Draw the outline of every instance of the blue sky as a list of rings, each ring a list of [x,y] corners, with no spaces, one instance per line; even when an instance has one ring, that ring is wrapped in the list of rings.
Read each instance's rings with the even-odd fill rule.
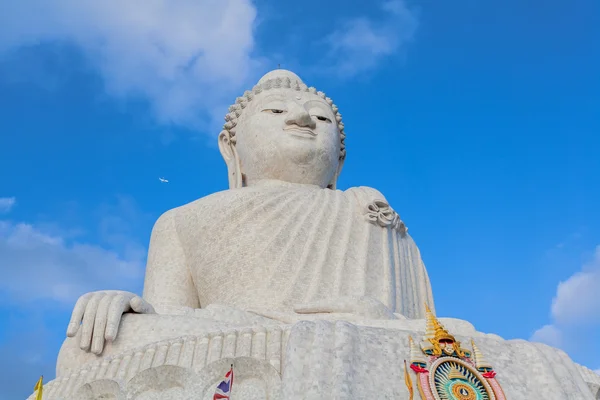
[[[600,4],[593,0],[474,1],[441,2],[428,0],[382,2],[306,1],[301,2],[223,1],[89,2],[24,0],[19,3],[0,1],[0,270],[0,359],[12,361],[0,367],[0,387],[9,388],[0,398],[25,398],[41,373],[50,379],[74,301],[83,292],[101,289],[141,290],[146,249],[152,224],[162,212],[227,187],[226,170],[215,143],[227,106],[263,74],[281,64],[333,98],[345,118],[348,155],[338,187],[371,186],[382,191],[403,219],[420,248],[431,277],[438,315],[470,320],[478,330],[512,338],[537,339],[564,349],[574,360],[593,369],[599,368],[600,338],[600,100]]]

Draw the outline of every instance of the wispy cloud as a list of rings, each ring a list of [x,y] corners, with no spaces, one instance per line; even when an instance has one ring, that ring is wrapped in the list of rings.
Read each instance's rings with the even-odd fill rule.
[[[550,308],[552,323],[542,327],[533,333],[531,340],[543,342],[552,346],[563,348],[568,351],[569,347],[578,349],[582,352],[588,352],[598,346],[596,339],[600,334],[600,246],[597,246],[591,260],[583,265],[580,271],[574,274],[564,281],[559,283]]]
[[[200,125],[213,114],[220,104],[227,105],[238,92],[246,88],[253,71],[260,63],[253,57],[256,10],[251,0],[166,0],[96,1],[58,0],[50,2],[43,0],[23,0],[15,3],[0,3],[0,53],[45,43],[67,43],[75,45],[84,53],[91,64],[102,76],[108,93],[120,98],[139,97],[148,101],[160,122],[170,122],[195,127]]]
[[[66,324],[76,299],[85,292],[108,289],[120,289],[139,293],[142,287],[146,250],[138,238],[142,235],[146,241],[152,216],[142,212],[132,198],[118,195],[115,200],[105,203],[85,214],[86,226],[95,225],[97,229],[75,229],[79,234],[74,234],[71,225],[59,221],[33,222],[16,222],[0,219],[0,268],[3,274],[0,283],[0,338],[0,358],[13,360],[9,367],[0,368],[0,398],[24,398],[30,394],[36,379],[42,374],[49,380],[53,378],[57,352],[65,336]],[[70,209],[77,209],[76,204],[70,204]],[[74,220],[81,222],[76,214]]]
[[[0,213],[9,213],[16,203],[16,198],[14,197],[7,197],[3,198],[0,198]]]
[[[409,9],[403,0],[385,1],[381,6],[382,17],[378,19],[371,19],[363,17],[357,17],[343,21],[340,27],[329,35],[326,40],[329,47],[329,58],[332,64],[331,70],[341,77],[350,77],[376,67],[387,57],[398,52],[407,44],[412,41],[418,26],[418,20],[414,10]]]
[[[553,325],[545,325],[534,332],[530,339],[530,340],[547,344],[554,347],[560,348],[563,344],[563,339],[561,331],[557,327]]]
[[[104,204],[95,211],[98,228],[95,241],[85,240],[85,236],[71,235],[71,229],[61,228],[60,223],[48,224],[39,224],[28,222],[16,222],[0,219],[0,262],[2,266],[3,278],[0,282],[0,293],[15,301],[25,303],[41,300],[51,300],[64,304],[66,308],[71,307],[79,296],[90,291],[108,289],[118,289],[138,291],[142,285],[146,249],[137,239],[140,229],[150,229],[146,226],[150,217],[139,210],[131,198],[124,196],[118,196],[115,202]]]
[[[576,273],[563,282],[559,283],[555,297],[552,302],[551,313],[556,323],[560,325],[577,325],[600,324],[600,245],[596,249],[593,260],[583,266],[582,270]]]
[[[143,260],[124,258],[117,253],[92,244],[82,243],[67,243],[62,237],[49,235],[26,223],[13,224],[6,221],[0,221],[0,258],[2,262],[3,279],[0,283],[0,290],[20,303],[46,299],[53,300],[71,306],[80,295],[95,290],[134,287],[143,277]]]

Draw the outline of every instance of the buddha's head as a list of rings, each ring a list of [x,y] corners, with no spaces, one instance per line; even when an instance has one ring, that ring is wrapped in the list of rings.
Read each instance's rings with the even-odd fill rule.
[[[334,189],[345,158],[344,135],[341,117],[332,101],[323,93],[307,87],[298,76],[289,71],[279,69],[270,72],[263,76],[255,87],[236,100],[235,104],[229,108],[229,114],[225,117],[226,123],[219,136],[219,148],[227,164],[230,188],[249,186],[263,180],[275,180],[301,184],[310,184]]]

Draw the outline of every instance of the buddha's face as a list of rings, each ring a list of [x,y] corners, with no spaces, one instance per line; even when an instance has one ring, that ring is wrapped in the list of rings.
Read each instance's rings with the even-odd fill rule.
[[[246,183],[250,185],[260,180],[273,179],[293,183],[310,184],[327,187],[335,177],[339,167],[340,145],[340,135],[334,112],[325,100],[313,93],[284,88],[265,91],[255,96],[241,115],[236,130],[236,147],[241,169]]]

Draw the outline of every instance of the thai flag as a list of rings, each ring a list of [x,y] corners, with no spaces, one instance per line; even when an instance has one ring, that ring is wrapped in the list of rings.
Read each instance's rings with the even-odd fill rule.
[[[233,365],[231,365],[231,369],[226,373],[225,378],[217,387],[214,395],[213,396],[213,400],[226,399],[230,399],[232,386],[233,382]]]

